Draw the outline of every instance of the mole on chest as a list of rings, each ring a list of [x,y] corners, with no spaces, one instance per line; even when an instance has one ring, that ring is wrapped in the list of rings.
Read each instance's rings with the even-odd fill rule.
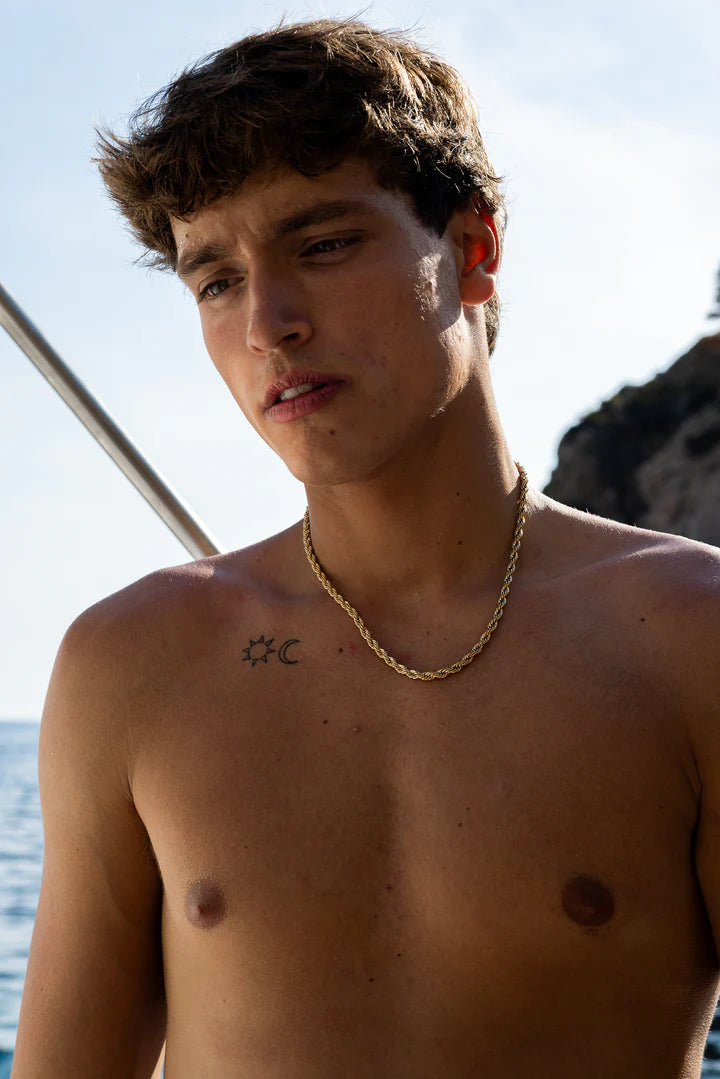
[[[577,875],[566,882],[562,894],[562,906],[566,914],[577,924],[591,928],[603,925],[610,921],[614,914],[615,904],[612,892],[597,879],[587,875]]]
[[[185,899],[185,913],[189,921],[194,925],[200,928],[211,928],[219,924],[226,915],[226,905],[224,893],[220,887],[210,880],[202,879],[193,883],[188,890]]]

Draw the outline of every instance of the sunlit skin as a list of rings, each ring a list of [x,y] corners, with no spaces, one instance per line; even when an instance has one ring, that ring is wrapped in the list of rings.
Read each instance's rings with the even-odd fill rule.
[[[719,984],[716,936],[720,929],[720,729],[718,667],[720,557],[713,548],[604,521],[561,506],[532,489],[517,572],[500,626],[482,655],[459,675],[431,683],[408,681],[384,665],[322,588],[305,559],[299,523],[249,549],[153,574],[80,616],[65,638],[49,690],[40,744],[46,864],[19,1031],[15,1079],[77,1078],[148,1077],[167,1038],[166,1079],[590,1079],[696,1079]],[[499,267],[498,230],[474,203],[457,210],[441,237],[421,225],[407,197],[379,186],[367,164],[350,161],[314,180],[286,171],[249,180],[238,193],[173,224],[182,279],[197,303],[208,352],[246,418],[306,487],[314,546],[328,573],[392,654],[414,668],[437,668],[461,656],[483,632],[497,601],[513,529],[519,478],[491,394],[484,313]],[[219,460],[232,499],[242,490],[241,461]]]
[[[237,197],[212,204],[186,222],[174,221],[180,266],[200,248],[224,244],[233,237],[232,257],[208,264],[184,279],[198,301],[205,341],[213,361],[251,423],[304,483],[326,486],[365,478],[383,468],[409,443],[428,439],[428,421],[481,379],[476,360],[477,322],[466,324],[458,288],[448,289],[446,283],[460,272],[469,292],[471,268],[477,266],[485,244],[472,236],[463,243],[464,214],[459,213],[443,238],[420,225],[408,199],[369,183],[370,169],[361,163],[343,165],[319,182],[289,173],[249,182]],[[328,373],[346,384],[332,406],[289,430],[264,415],[264,399],[269,381],[295,369]],[[301,211],[351,201],[356,209],[275,238],[277,222]],[[364,420],[358,432],[340,421],[346,409]],[[493,286],[492,274],[486,274],[480,296],[486,299]],[[494,235],[478,214],[475,227]]]
[[[466,586],[458,570],[476,576],[503,566],[513,518],[516,470],[504,441],[489,382],[484,322],[480,307],[493,293],[498,263],[495,223],[472,208],[456,212],[442,238],[420,224],[408,198],[380,187],[364,162],[349,162],[317,180],[287,172],[250,182],[236,197],[209,206],[186,222],[174,221],[180,269],[198,250],[225,247],[234,257],[206,264],[184,279],[197,300],[208,352],[249,421],[307,487],[316,549],[338,582],[346,579],[340,556],[353,568],[353,581],[385,593],[389,573],[402,600],[402,578],[417,580],[416,560],[424,562],[425,587],[444,595],[448,587]],[[279,376],[297,370],[331,374],[343,384],[330,404],[292,423],[277,424],[263,412],[267,385]],[[275,238],[278,222],[328,202],[358,203],[357,211]],[[440,558],[433,542],[443,529],[451,540]],[[377,532],[367,553],[361,548],[371,529]],[[476,541],[463,550],[456,540],[464,535]],[[328,533],[335,534],[332,557],[327,551]],[[379,543],[384,567],[377,577]],[[363,534],[350,522],[362,518]],[[473,502],[461,496],[473,491]]]

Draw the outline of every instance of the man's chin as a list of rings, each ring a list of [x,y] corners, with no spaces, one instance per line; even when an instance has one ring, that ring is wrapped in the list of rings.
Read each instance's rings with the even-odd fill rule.
[[[359,466],[357,461],[328,460],[326,456],[323,460],[308,461],[306,457],[301,460],[284,458],[280,455],[292,476],[307,487],[334,487],[351,484],[360,483],[369,478],[368,471]]]

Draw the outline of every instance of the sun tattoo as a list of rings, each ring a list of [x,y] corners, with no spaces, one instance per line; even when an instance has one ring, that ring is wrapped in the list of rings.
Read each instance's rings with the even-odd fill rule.
[[[267,664],[267,659],[268,655],[274,653],[276,649],[269,647],[274,643],[274,638],[270,638],[266,641],[261,633],[260,639],[256,640],[250,639],[250,643],[248,647],[243,650],[245,654],[242,662],[251,660],[253,668],[256,663],[261,661]],[[264,651],[258,649],[264,648]]]

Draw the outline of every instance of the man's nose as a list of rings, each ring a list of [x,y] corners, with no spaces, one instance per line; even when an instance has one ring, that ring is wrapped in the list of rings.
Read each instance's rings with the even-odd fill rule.
[[[274,351],[282,346],[300,347],[312,336],[312,328],[306,303],[301,291],[292,288],[287,282],[259,280],[249,286],[249,307],[247,327],[247,347],[258,355]]]

